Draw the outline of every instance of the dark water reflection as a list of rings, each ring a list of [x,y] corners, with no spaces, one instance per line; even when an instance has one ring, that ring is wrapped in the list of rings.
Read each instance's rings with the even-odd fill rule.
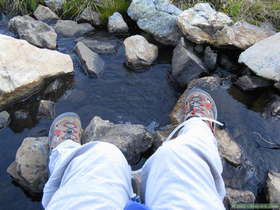
[[[62,77],[63,85],[58,91],[50,94],[43,94],[44,90],[39,94],[20,104],[16,104],[8,109],[12,117],[12,121],[9,127],[0,131],[0,139],[1,143],[0,150],[1,155],[0,164],[0,209],[21,209],[30,210],[42,208],[40,202],[35,202],[24,194],[22,189],[13,184],[11,179],[6,172],[7,167],[14,160],[17,149],[25,137],[32,136],[46,136],[52,120],[44,118],[38,119],[37,114],[39,99],[49,99],[56,102],[56,115],[70,110],[80,114],[84,128],[96,114],[104,119],[122,123],[126,122],[143,124],[147,126],[153,123],[163,126],[169,123],[168,115],[176,102],[179,94],[170,83],[168,79],[170,68],[171,49],[165,48],[160,49],[160,57],[157,64],[152,67],[149,71],[141,73],[135,73],[126,68],[123,63],[125,59],[123,45],[115,55],[102,55],[106,65],[104,74],[99,78],[89,78],[81,72],[80,64],[72,51],[75,43],[73,38],[65,39],[60,38],[58,42],[58,50],[71,55],[75,65],[75,77]],[[280,137],[279,121],[271,118],[265,119],[262,114],[265,106],[273,94],[273,90],[263,90],[245,93],[230,85],[226,85],[222,88],[211,93],[216,101],[218,106],[220,120],[226,123],[227,128],[243,150],[244,164],[239,167],[234,167],[224,162],[225,171],[224,176],[226,183],[234,188],[247,189],[256,192],[261,189],[269,169],[280,171],[280,154],[278,150],[265,149],[262,142],[254,132],[258,132],[265,138],[280,144]],[[13,116],[16,110],[24,110],[29,114],[28,119],[23,121],[15,120]],[[98,39],[117,39],[101,32],[94,35]],[[0,33],[12,35],[6,30],[5,24],[0,25]]]

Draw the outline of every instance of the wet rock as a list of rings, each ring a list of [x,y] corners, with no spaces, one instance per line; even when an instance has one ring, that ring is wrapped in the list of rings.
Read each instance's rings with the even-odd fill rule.
[[[129,29],[128,26],[124,20],[122,16],[119,12],[115,12],[112,16],[109,17],[108,22],[108,31],[111,33],[127,33]]]
[[[219,31],[215,34],[216,38],[215,45],[219,47],[233,47],[241,49],[246,49],[259,41],[264,39],[275,34],[275,32],[270,30],[267,30],[263,28],[248,23],[243,21],[241,21],[236,23],[232,26],[226,26],[220,31]]]
[[[230,188],[226,188],[226,194],[225,199],[226,207],[228,204],[228,208],[226,209],[231,209],[234,204],[246,203],[251,204],[255,202],[255,198],[254,194],[250,191],[244,190],[239,190]]]
[[[177,17],[177,22],[178,26],[183,34],[184,34],[186,38],[198,44],[208,43],[209,44],[213,44],[215,41],[214,34],[219,30],[223,29],[227,25],[231,25],[232,21],[226,14],[219,12],[215,11],[208,3],[198,3],[192,8],[185,10],[182,14]]]
[[[271,203],[275,203],[280,205],[280,173],[275,172],[271,171],[268,173],[268,177],[266,182],[267,186],[267,198],[270,204]]]
[[[95,116],[92,120],[86,129],[85,129],[82,141],[84,143],[97,140],[111,143],[115,145],[123,152],[127,159],[130,164],[135,164],[140,160],[141,154],[145,152],[152,147],[153,140],[151,136],[142,125],[122,124],[114,124],[109,121],[100,119],[102,118]]]
[[[176,47],[173,52],[172,63],[172,74],[173,76],[180,85],[180,86],[185,87],[189,84],[188,83],[194,79],[197,79],[203,72],[207,72],[207,71],[202,62],[199,58],[188,49],[185,46],[184,40],[183,37]]]
[[[0,107],[21,98],[31,94],[39,87],[43,84],[46,78],[52,77],[73,72],[73,63],[71,57],[69,56],[53,50],[41,49],[30,44],[24,40],[20,40],[4,35],[0,35],[0,103]]]
[[[205,65],[208,69],[212,71],[213,70],[216,68],[218,55],[210,48],[212,47],[207,46],[209,47],[206,47],[204,54],[204,58],[203,60]]]
[[[3,111],[1,112],[0,113],[0,129],[4,128],[8,126],[10,122],[10,116],[8,112],[7,111]]]
[[[274,82],[274,86],[279,92],[280,90],[280,82],[276,82],[275,84]]]
[[[216,131],[216,137],[218,145],[218,148],[220,156],[224,158],[233,165],[236,166],[240,165],[241,163],[241,155],[242,155],[240,147],[230,136],[228,132],[226,130],[217,128]]]
[[[199,44],[194,47],[194,52],[198,54],[203,54],[204,50],[204,46],[203,45],[199,45]]]
[[[26,120],[30,118],[30,115],[28,111],[24,110],[18,110],[14,112],[14,119],[17,120]]]
[[[268,119],[269,118],[276,118],[280,119],[280,97],[278,95],[274,95],[273,97],[272,95],[271,101],[268,103],[264,109],[263,117]]]
[[[75,51],[77,54],[82,64],[83,68],[83,69],[87,75],[94,77],[96,76],[100,76],[103,72],[105,64],[101,57],[96,53],[89,49],[84,43],[80,42],[79,41],[75,47]]]
[[[15,33],[19,36],[20,39],[24,39],[30,43],[36,46],[45,48],[54,49],[56,48],[56,45],[57,35],[53,28],[45,23],[36,20],[31,17],[26,15],[27,16],[17,16],[11,19],[9,22],[8,27],[9,25],[9,30]]]
[[[153,35],[155,39],[163,44],[168,45],[176,45],[179,40],[181,36],[176,23],[176,18],[182,11],[171,4],[167,1],[139,0],[133,0],[129,7],[127,12],[130,17],[137,23],[138,27],[144,31]]]
[[[55,103],[51,101],[45,100],[41,100],[39,106],[38,111],[38,115],[39,117],[43,116],[47,117],[51,119],[53,119],[55,115]]]
[[[43,21],[58,20],[59,18],[54,12],[47,7],[43,6],[44,5],[39,5],[35,11],[34,12],[34,16],[35,16],[37,20]]]
[[[280,57],[280,48],[278,47],[280,43],[280,33],[278,33],[266,39],[260,41],[242,53],[241,54],[239,58],[239,63],[243,63],[259,76],[269,79],[277,81],[280,81],[280,65],[279,61]]]
[[[269,81],[259,77],[251,75],[245,75],[241,77],[234,83],[238,86],[243,90],[245,91],[249,91],[254,90],[258,88],[260,88],[269,87],[273,85],[273,82]]]
[[[237,73],[236,72],[238,68],[238,63],[235,63],[232,58],[227,55],[223,54],[222,53],[220,57],[219,55],[220,58],[218,62],[218,64],[225,70],[233,73]]]
[[[164,127],[164,128],[157,131],[156,132],[154,139],[153,147],[153,151],[156,151],[168,137],[172,131],[176,128],[176,126],[171,124],[172,125],[168,125]]]
[[[157,59],[158,55],[158,47],[154,45],[149,43],[144,37],[139,35],[135,35],[128,38],[124,40],[125,52],[127,61],[126,62],[127,66],[131,68],[136,70],[145,67],[152,65],[155,60]]]
[[[77,22],[69,20],[58,20],[55,26],[54,25],[55,30],[57,33],[62,35],[66,37],[76,36],[77,35],[81,35],[94,30],[94,27],[92,26],[88,23],[84,23],[78,24]]]
[[[54,11],[56,11],[61,10],[65,1],[66,0],[44,0],[45,4]]]
[[[220,87],[222,80],[218,77],[202,77],[204,78],[196,79],[189,83],[188,88],[180,97],[178,101],[170,115],[170,116],[172,123],[177,124],[179,124],[183,122],[184,120],[184,116],[185,110],[183,109],[185,105],[185,100],[188,89],[189,90],[195,87],[200,88],[206,91],[212,91]]]
[[[49,151],[48,148],[48,137],[41,137],[35,138],[29,137],[24,139],[21,145],[17,151],[15,161],[8,167],[7,171],[15,180],[17,182],[24,188],[29,192],[33,194],[41,193],[46,182],[48,178],[48,174],[47,163]]]
[[[118,50],[119,46],[120,48],[120,44],[118,41],[112,40],[102,40],[84,39],[79,40],[82,42],[89,48],[93,51],[99,54],[116,54]]]
[[[59,79],[57,79],[55,80],[48,85],[44,93],[46,94],[50,94],[51,93],[56,92],[61,88],[63,87],[63,82]]]
[[[101,18],[98,12],[94,11],[89,7],[88,7],[86,8],[85,8],[83,12],[81,14],[78,19],[79,22],[87,22],[95,26],[99,26],[103,23],[102,22]]]

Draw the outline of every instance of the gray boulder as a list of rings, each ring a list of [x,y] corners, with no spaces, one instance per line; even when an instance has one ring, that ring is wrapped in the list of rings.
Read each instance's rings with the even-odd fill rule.
[[[249,91],[254,90],[258,88],[262,88],[272,86],[273,84],[273,82],[256,76],[250,75],[245,75],[241,77],[234,83],[238,86],[243,90],[245,91]]]
[[[154,45],[149,43],[143,36],[138,35],[134,35],[134,36],[129,37],[124,40],[125,52],[127,61],[126,62],[127,66],[135,70],[152,65],[155,60],[157,59],[158,55],[158,47]]]
[[[127,24],[124,20],[122,16],[119,12],[115,12],[112,16],[109,17],[108,22],[108,31],[111,33],[127,33],[129,29]]]
[[[207,72],[207,71],[202,62],[191,50],[187,49],[183,37],[176,47],[173,52],[172,63],[172,75],[180,85],[180,86],[185,87],[189,84],[188,83],[194,79],[197,79],[203,72]]]
[[[203,60],[205,65],[208,69],[212,71],[213,70],[215,69],[217,64],[218,54],[211,49],[212,48],[208,46],[208,48],[207,46],[204,52],[204,55]]]
[[[7,111],[3,111],[1,112],[0,113],[0,129],[4,128],[8,126],[10,122],[10,116],[8,112]]]
[[[79,39],[79,41],[83,42],[85,45],[93,51],[99,54],[116,54],[118,50],[119,46],[120,48],[120,43],[116,40],[97,40],[86,38],[81,38],[83,39]]]
[[[268,173],[267,184],[267,198],[270,203],[274,203],[280,205],[280,173],[275,172],[271,171]]]
[[[43,21],[58,20],[59,18],[54,12],[47,7],[43,6],[44,5],[39,5],[35,11],[33,12],[35,13],[33,13],[37,20]]]
[[[233,207],[233,205],[238,204],[246,203],[250,204],[254,203],[256,198],[255,198],[254,194],[250,191],[246,190],[239,190],[230,188],[226,188],[226,192],[225,201],[226,205],[228,205],[228,208],[226,209],[232,209]]]
[[[77,35],[81,35],[83,34],[94,30],[94,27],[92,26],[88,23],[84,23],[78,24],[77,22],[69,20],[58,20],[55,26],[54,25],[55,30],[57,33],[62,35],[66,37],[69,37]]]
[[[8,26],[9,26],[9,30],[15,33],[19,36],[20,39],[24,39],[30,43],[36,46],[44,48],[55,49],[56,47],[57,34],[53,28],[45,23],[36,20],[29,16],[16,16],[10,20]]]
[[[55,103],[52,101],[45,100],[41,100],[39,104],[38,110],[38,114],[36,114],[40,117],[49,117],[47,118],[53,119],[55,115]]]
[[[141,154],[145,152],[152,147],[153,140],[151,136],[142,125],[122,124],[114,124],[107,120],[103,120],[99,117],[95,116],[85,130],[82,138],[82,142],[85,143],[92,141],[102,141],[111,143],[118,147],[123,153],[127,159],[129,163],[133,165],[137,163],[141,157]]]
[[[278,47],[280,44],[280,33],[278,33],[266,39],[260,41],[246,50],[246,51],[242,52],[239,58],[239,63],[243,63],[259,76],[269,79],[277,81],[280,81],[280,61],[279,63],[280,55],[280,48]]]
[[[54,11],[58,11],[62,9],[63,5],[66,0],[44,0],[45,4]]]
[[[148,33],[152,34],[156,40],[166,45],[176,45],[180,38],[180,33],[177,26],[176,21],[177,17],[182,11],[171,4],[167,1],[140,0],[133,0],[127,12],[130,17],[137,23],[138,27]]]
[[[85,8],[84,10],[78,18],[78,22],[87,22],[95,26],[99,26],[102,25],[102,21],[100,16],[98,12],[94,11],[89,7]]]
[[[8,167],[7,171],[15,180],[17,182],[30,193],[35,194],[42,193],[44,185],[48,178],[48,170],[47,165],[49,152],[48,145],[48,137],[41,137],[35,138],[29,137],[24,139],[16,154],[16,158],[14,162]]]
[[[80,42],[79,41],[75,47],[75,51],[77,54],[82,64],[84,70],[86,74],[93,77],[96,76],[100,76],[102,73],[104,69],[105,64],[101,57],[96,53],[89,49],[84,43]]]

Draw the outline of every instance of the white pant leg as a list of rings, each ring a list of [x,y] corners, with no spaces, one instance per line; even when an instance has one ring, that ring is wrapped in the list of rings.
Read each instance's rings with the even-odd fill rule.
[[[225,195],[225,189],[223,180],[221,176],[222,170],[222,164],[218,153],[216,140],[207,124],[198,118],[191,118],[181,131],[179,136],[175,139],[164,143],[146,163],[143,168],[142,173],[142,190],[146,205],[153,210],[166,210],[181,209],[194,210],[225,209],[222,202]]]
[[[60,209],[67,210],[71,209],[75,210],[84,209],[100,209],[104,210],[115,209],[123,209],[129,199],[133,196],[133,192],[131,184],[131,170],[125,158],[119,149],[112,144],[101,142],[92,142],[82,146],[72,141],[69,140],[64,142],[52,151],[50,158],[49,169],[50,167],[50,177],[44,188],[43,203],[44,208],[55,210]]]

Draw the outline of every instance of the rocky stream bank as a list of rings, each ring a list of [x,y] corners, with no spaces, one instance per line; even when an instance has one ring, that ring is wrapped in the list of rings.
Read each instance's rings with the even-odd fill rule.
[[[260,27],[244,22],[235,23],[226,14],[215,11],[208,3],[200,3],[189,9],[182,11],[167,0],[133,0],[124,19],[119,12],[110,17],[105,31],[99,28],[101,23],[97,14],[87,8],[77,22],[70,20],[62,20],[49,7],[41,6],[30,16],[2,17],[0,28],[0,138],[3,142],[2,152],[5,158],[1,162],[1,173],[0,178],[4,180],[2,189],[4,198],[0,205],[4,209],[17,209],[18,205],[31,209],[38,209],[39,204],[30,202],[20,191],[11,184],[5,169],[17,184],[31,197],[39,196],[48,177],[47,163],[48,153],[47,135],[49,126],[54,117],[65,111],[74,111],[81,115],[84,127],[83,143],[98,140],[112,143],[119,147],[135,170],[138,169],[143,163],[162,143],[176,125],[182,121],[185,94],[188,89],[199,87],[211,93],[218,106],[218,120],[225,122],[226,127],[217,129],[218,148],[224,165],[223,175],[227,189],[225,204],[229,209],[235,203],[270,202],[280,204],[280,160],[279,122],[280,110],[280,76],[279,55],[280,33],[276,33],[274,28]],[[17,202],[11,203],[16,197],[20,197]]]

